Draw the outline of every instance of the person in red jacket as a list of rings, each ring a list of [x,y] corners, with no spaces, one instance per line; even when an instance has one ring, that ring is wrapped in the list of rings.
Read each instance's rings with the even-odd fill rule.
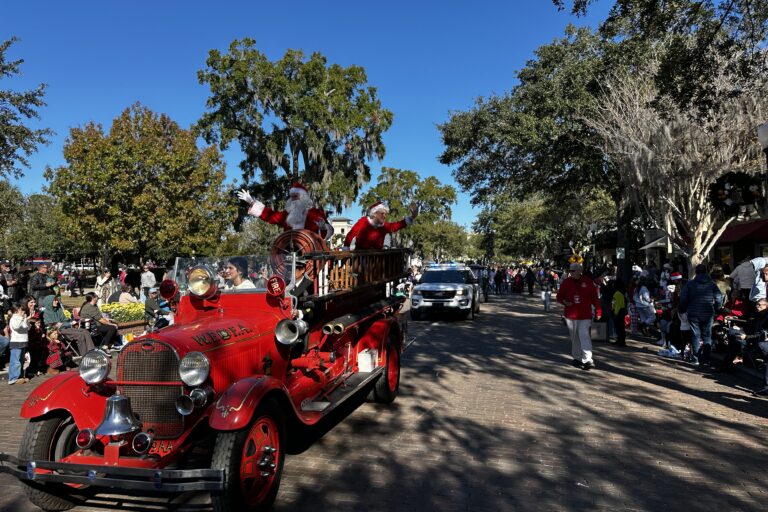
[[[572,263],[569,268],[570,274],[562,283],[558,291],[556,300],[564,306],[564,317],[569,330],[572,346],[573,364],[585,370],[589,370],[595,367],[592,355],[592,344],[590,334],[590,329],[592,318],[592,307],[594,306],[598,320],[602,314],[595,284],[590,278],[582,275],[582,266],[578,263]]]
[[[318,233],[328,241],[332,236],[334,231],[327,219],[324,211],[314,207],[307,190],[301,183],[294,182],[289,191],[289,197],[284,211],[277,211],[273,210],[260,201],[256,200],[245,190],[240,190],[237,194],[239,198],[250,205],[248,213],[269,223],[280,226],[286,231],[294,229],[306,229]]]
[[[399,222],[391,223],[387,222],[387,217],[390,209],[380,201],[369,207],[369,214],[359,219],[346,235],[344,242],[344,249],[348,250],[354,240],[355,244],[355,250],[366,250],[368,249],[379,250],[383,249],[386,235],[400,230],[411,224],[418,214],[418,206],[415,204],[411,206],[411,216],[407,217]]]

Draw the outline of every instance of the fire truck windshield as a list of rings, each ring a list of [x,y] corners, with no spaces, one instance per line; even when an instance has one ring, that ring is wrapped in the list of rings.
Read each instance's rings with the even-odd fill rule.
[[[223,293],[267,293],[266,282],[274,273],[270,264],[269,256],[244,255],[246,256],[239,256],[176,258],[173,274],[173,278],[179,286],[179,290],[182,295],[189,293],[189,278],[191,269],[201,266],[207,266],[216,277],[218,289]]]

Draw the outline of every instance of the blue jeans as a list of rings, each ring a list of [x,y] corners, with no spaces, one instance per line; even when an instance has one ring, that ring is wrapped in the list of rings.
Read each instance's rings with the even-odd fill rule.
[[[0,358],[4,354],[7,348],[9,347],[10,341],[7,337],[0,335]]]
[[[709,317],[705,319],[701,319],[689,317],[688,319],[690,324],[693,338],[692,343],[692,354],[697,355],[700,347],[700,340],[704,345],[708,346],[707,350],[710,350],[712,342],[711,337],[711,333],[713,322],[713,318]]]
[[[11,351],[9,365],[8,380],[9,384],[15,383],[21,376],[26,348],[11,348]]]

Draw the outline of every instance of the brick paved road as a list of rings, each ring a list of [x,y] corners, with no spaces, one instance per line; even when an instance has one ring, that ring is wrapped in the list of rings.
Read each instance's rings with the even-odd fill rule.
[[[568,343],[557,313],[544,314],[533,298],[492,298],[476,321],[410,322],[410,336],[417,338],[404,357],[401,397],[391,407],[368,404],[336,414],[334,428],[309,433],[304,452],[288,457],[276,511],[363,511],[658,510],[756,511],[766,509],[765,448],[768,444],[768,400],[753,398],[747,391],[756,385],[737,376],[721,377],[656,357],[650,344],[632,341],[626,350],[602,343],[596,346],[597,371],[585,372],[571,367]],[[22,389],[2,385],[0,391],[9,418],[0,421],[0,450],[15,452],[24,424],[15,417],[23,399]],[[18,482],[0,474],[0,510],[36,511],[21,494]],[[168,510],[162,503],[144,499],[104,500],[95,508],[79,507],[78,512],[93,510]],[[185,496],[173,501],[172,510],[210,511],[204,496]]]

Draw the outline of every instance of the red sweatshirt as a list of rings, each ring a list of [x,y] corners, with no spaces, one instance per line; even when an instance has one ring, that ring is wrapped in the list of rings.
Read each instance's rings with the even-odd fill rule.
[[[582,276],[578,281],[571,277],[566,278],[561,285],[558,291],[556,301],[562,304],[565,300],[571,302],[571,306],[564,306],[564,316],[569,319],[579,320],[592,319],[592,306],[594,306],[598,317],[602,315],[596,287],[590,277]]]

